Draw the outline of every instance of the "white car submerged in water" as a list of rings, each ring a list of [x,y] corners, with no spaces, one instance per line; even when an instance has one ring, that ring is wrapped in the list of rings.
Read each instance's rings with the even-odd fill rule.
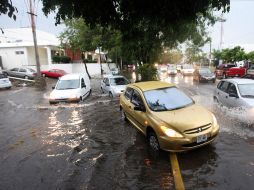
[[[115,97],[119,97],[121,93],[125,90],[126,86],[126,85],[130,83],[124,76],[118,75],[112,76],[114,75],[105,75],[101,82],[101,87],[102,93],[108,93],[111,98]]]

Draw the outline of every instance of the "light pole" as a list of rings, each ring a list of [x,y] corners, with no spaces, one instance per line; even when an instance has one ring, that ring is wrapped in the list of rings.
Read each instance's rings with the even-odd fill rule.
[[[223,28],[223,22],[224,22],[227,20],[223,18],[223,14],[221,14],[221,17],[217,20],[221,23],[220,36],[220,45],[219,49],[221,50],[222,49],[223,39],[223,31],[224,33]]]

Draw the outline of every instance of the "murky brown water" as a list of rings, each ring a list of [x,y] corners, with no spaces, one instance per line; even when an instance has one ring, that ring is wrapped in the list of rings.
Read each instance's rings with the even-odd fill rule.
[[[48,91],[41,92],[29,87],[21,88],[15,88],[9,91],[0,91],[0,189],[94,189],[174,189],[173,178],[168,153],[164,152],[156,154],[147,147],[146,140],[132,125],[121,120],[119,109],[119,99],[112,100],[106,95],[101,94],[99,86],[100,81],[97,79],[92,81],[93,91],[92,95],[83,102],[78,104],[61,104],[50,106],[47,101],[51,85],[48,85]],[[233,114],[225,117],[224,110],[227,114],[228,111],[215,106],[212,101],[212,95],[214,84],[194,84],[191,77],[183,77],[179,76],[164,79],[175,83],[196,101],[215,113],[221,126],[221,133],[218,139],[211,145],[194,151],[178,154],[179,163],[181,168],[186,189],[248,189],[254,187],[253,174],[254,176],[253,130],[242,125],[234,119]],[[49,83],[55,83],[51,79]]]

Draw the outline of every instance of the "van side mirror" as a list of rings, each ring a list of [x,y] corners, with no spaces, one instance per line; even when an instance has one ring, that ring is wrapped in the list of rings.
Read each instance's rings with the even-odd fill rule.
[[[232,97],[239,98],[237,94],[232,92],[230,92],[229,95],[229,97]]]

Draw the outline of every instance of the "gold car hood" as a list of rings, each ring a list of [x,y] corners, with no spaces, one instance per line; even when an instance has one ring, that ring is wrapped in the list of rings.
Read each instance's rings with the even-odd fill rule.
[[[199,105],[193,104],[193,105],[183,108],[175,110],[170,111],[154,112],[153,111],[153,115],[154,115],[162,121],[169,125],[171,127],[175,129],[180,132],[185,132],[183,131],[199,127],[213,122],[212,116],[210,112],[203,107]]]

